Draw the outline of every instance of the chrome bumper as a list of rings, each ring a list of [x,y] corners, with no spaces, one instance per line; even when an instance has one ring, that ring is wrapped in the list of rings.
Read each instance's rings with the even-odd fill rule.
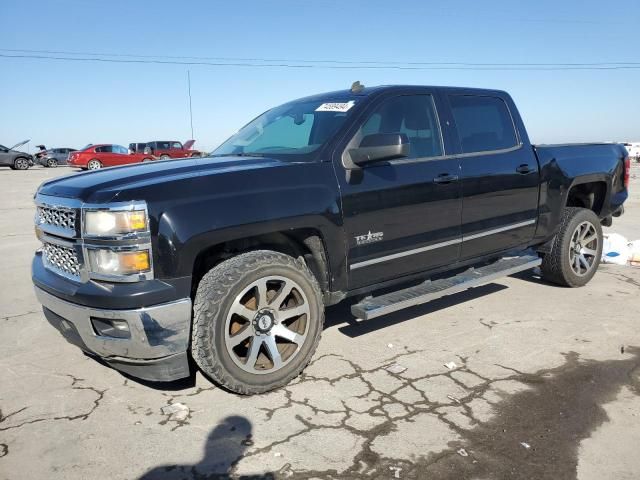
[[[58,329],[65,335],[65,329],[76,330],[81,341],[80,348],[107,360],[111,358],[126,362],[137,363],[186,353],[189,341],[191,313],[191,300],[187,298],[172,302],[134,310],[115,310],[97,309],[68,302],[60,299],[35,286],[36,297],[43,307],[60,317]],[[130,333],[130,338],[117,338],[98,335],[94,329],[91,321],[91,317],[95,318],[127,321]]]

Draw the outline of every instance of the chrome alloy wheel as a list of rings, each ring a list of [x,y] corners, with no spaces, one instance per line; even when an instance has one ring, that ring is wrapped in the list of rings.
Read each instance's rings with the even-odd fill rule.
[[[300,351],[305,341],[309,328],[310,318],[310,309],[308,300],[302,288],[291,279],[280,276],[266,276],[252,283],[236,297],[227,315],[225,323],[225,346],[233,362],[244,371],[254,374],[262,374],[273,373],[289,363]]]
[[[570,243],[569,257],[570,265],[574,273],[579,276],[583,276],[589,273],[597,263],[596,257],[599,245],[598,234],[596,228],[591,222],[586,221],[579,224],[572,235]]]
[[[18,170],[27,170],[29,167],[29,161],[26,159],[21,157],[15,160],[15,168]]]
[[[95,170],[100,169],[102,165],[101,164],[98,160],[93,159],[89,161],[87,165],[88,170]]]

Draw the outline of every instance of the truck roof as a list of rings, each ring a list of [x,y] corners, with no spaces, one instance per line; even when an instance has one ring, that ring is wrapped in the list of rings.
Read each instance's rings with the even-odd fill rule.
[[[467,87],[438,86],[420,85],[378,85],[380,86],[365,87],[355,93],[349,89],[333,91],[313,95],[301,98],[295,101],[302,100],[317,101],[327,99],[346,99],[371,96],[372,95],[392,91],[397,92],[422,90],[429,91],[438,90],[453,93],[497,94],[506,96],[506,92],[498,89],[487,89]]]

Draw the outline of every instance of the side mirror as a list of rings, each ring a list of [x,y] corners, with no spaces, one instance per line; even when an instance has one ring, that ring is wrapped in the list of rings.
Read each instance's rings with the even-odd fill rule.
[[[348,153],[353,163],[358,166],[362,166],[379,161],[401,158],[409,156],[410,152],[410,144],[407,136],[402,133],[378,133],[365,136],[360,143],[359,147],[350,149]]]

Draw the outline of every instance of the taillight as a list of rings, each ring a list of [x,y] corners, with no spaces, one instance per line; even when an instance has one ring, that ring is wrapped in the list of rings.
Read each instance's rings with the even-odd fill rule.
[[[630,156],[626,156],[624,160],[624,185],[625,189],[628,189],[630,180],[630,175],[631,163]]]

